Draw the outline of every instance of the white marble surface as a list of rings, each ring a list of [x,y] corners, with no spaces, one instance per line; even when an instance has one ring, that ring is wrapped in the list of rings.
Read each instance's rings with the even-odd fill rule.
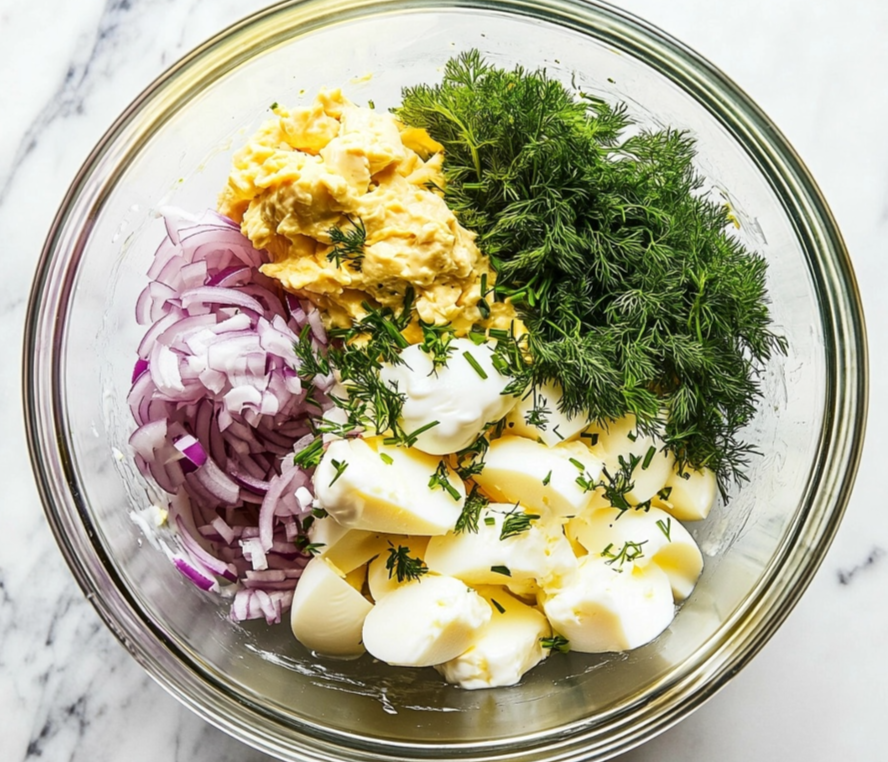
[[[0,543],[0,760],[180,761],[267,760],[201,721],[154,684],[103,626],[69,574],[46,525],[31,475],[23,434],[19,351],[27,294],[40,246],[62,195],[93,143],[142,87],[196,43],[263,4],[262,0],[44,0],[34,3],[0,0],[0,335],[8,357],[0,363],[0,420],[6,421],[0,447],[4,489],[0,521],[7,528]],[[813,762],[884,759],[885,709],[888,704],[888,516],[880,490],[880,456],[885,451],[888,398],[881,398],[888,346],[888,304],[880,297],[888,282],[883,252],[888,225],[888,46],[888,4],[834,0],[734,0],[731,4],[696,0],[620,0],[617,5],[652,20],[716,63],[758,101],[795,146],[819,182],[844,232],[859,278],[869,324],[873,383],[868,440],[855,493],[837,540],[805,597],[767,647],[731,684],[693,716],[623,760],[803,760]]]

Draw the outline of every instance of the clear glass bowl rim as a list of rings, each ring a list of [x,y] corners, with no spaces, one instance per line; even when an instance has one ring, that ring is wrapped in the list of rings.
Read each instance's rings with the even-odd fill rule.
[[[777,128],[735,84],[689,48],[648,23],[608,4],[586,0],[481,0],[467,4],[456,0],[296,0],[271,6],[231,26],[182,58],[143,91],[103,136],[74,179],[47,236],[31,292],[25,328],[23,374],[26,430],[33,469],[50,527],[76,579],[105,623],[149,674],[181,702],[211,723],[261,751],[289,760],[459,759],[472,760],[584,760],[608,758],[634,747],[671,726],[710,698],[761,649],[792,609],[816,572],[837,530],[850,496],[862,448],[868,397],[867,348],[862,305],[847,250],[822,195],[804,165]],[[468,7],[535,18],[609,40],[670,78],[709,109],[746,149],[783,202],[806,252],[819,297],[825,342],[827,405],[815,469],[804,503],[807,509],[734,622],[665,690],[619,715],[549,733],[490,744],[423,746],[365,739],[284,724],[274,714],[213,682],[148,620],[119,579],[90,526],[92,519],[78,489],[63,425],[60,362],[66,312],[73,274],[106,189],[115,182],[115,174],[176,108],[205,83],[223,75],[255,51],[284,40],[292,32],[365,15]]]

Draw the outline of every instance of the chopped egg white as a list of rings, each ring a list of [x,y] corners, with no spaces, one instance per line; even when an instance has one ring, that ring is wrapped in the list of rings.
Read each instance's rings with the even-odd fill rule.
[[[387,546],[383,551],[368,563],[367,582],[370,594],[374,601],[379,601],[382,597],[391,592],[407,581],[398,581],[397,576],[393,571],[387,568],[387,563],[390,556],[389,547],[407,547],[409,557],[424,560],[426,549],[431,538],[420,536],[388,536],[391,546]]]
[[[385,533],[415,535],[441,535],[453,528],[461,512],[465,496],[465,489],[461,479],[451,470],[447,469],[447,479],[457,498],[444,489],[429,486],[430,479],[442,462],[437,458],[410,448],[384,446],[377,440],[373,440],[375,448],[362,439],[349,439],[332,442],[319,463],[313,478],[317,503],[335,520],[344,527]]]
[[[365,651],[361,641],[364,622],[373,605],[345,579],[345,575],[322,557],[315,557],[307,564],[295,589],[290,616],[291,628],[296,638],[308,648],[322,654],[343,657],[357,657]]]
[[[546,618],[539,610],[520,601],[501,587],[483,586],[475,589],[492,607],[491,618],[487,624],[475,632],[471,645],[460,655],[435,667],[447,681],[467,689],[475,689],[515,685],[525,673],[545,658],[546,654],[540,639],[551,636],[551,629]]]
[[[587,416],[581,415],[570,417],[561,412],[558,407],[562,394],[560,385],[552,382],[548,382],[537,387],[530,388],[511,411],[506,420],[506,429],[510,434],[535,440],[539,439],[549,447],[553,447],[561,442],[575,439],[587,426],[589,422]],[[533,417],[534,409],[543,412],[541,416]]]
[[[662,491],[664,497],[657,503],[675,518],[682,521],[694,521],[706,519],[716,499],[717,485],[714,473],[709,469],[695,470],[688,467],[681,474],[674,468]]]
[[[554,593],[540,595],[543,609],[554,631],[568,639],[571,650],[590,653],[622,651],[637,648],[651,641],[666,629],[674,617],[673,597],[668,577],[659,567],[653,564],[643,567],[628,563],[622,565],[608,564],[607,559],[591,554],[580,559],[577,573],[570,583]]]
[[[395,385],[405,398],[400,425],[408,433],[418,430],[434,422],[438,423],[418,434],[415,448],[436,455],[453,453],[468,447],[489,424],[500,419],[518,402],[516,397],[501,394],[512,379],[499,373],[492,363],[493,350],[489,344],[478,345],[467,339],[456,338],[450,342],[447,363],[435,368],[431,357],[417,345],[408,346],[401,354],[402,364],[383,366],[380,376],[387,385]]]
[[[362,637],[364,646],[371,655],[391,665],[420,667],[440,664],[454,658],[465,651],[471,644],[475,635],[491,618],[491,607],[485,600],[461,581],[452,577],[427,575],[404,584],[380,599],[364,620]]]
[[[663,510],[653,507],[646,510],[620,510],[612,508],[598,509],[570,521],[565,529],[592,555],[608,557],[620,556],[621,552],[637,566],[655,565],[661,568],[668,576],[675,600],[682,601],[690,595],[702,571],[703,557],[694,539],[682,524]]]
[[[526,511],[512,504],[492,504],[480,513],[477,532],[450,533],[430,539],[425,554],[425,562],[431,571],[458,578],[469,585],[504,585],[510,582],[530,581],[535,583],[542,581],[552,587],[557,587],[563,578],[572,574],[576,567],[576,559],[559,525],[552,527],[532,519],[529,528],[500,540],[504,522]]]
[[[309,531],[309,539],[316,547],[317,554],[325,558],[337,568],[346,574],[363,565],[384,551],[388,546],[388,535],[359,529],[346,529],[337,524],[331,517],[315,520]],[[331,529],[330,526],[339,526],[340,532]]]
[[[605,467],[611,475],[617,474],[621,468],[619,460],[621,456],[627,463],[631,458],[637,458],[638,462],[632,472],[633,489],[626,493],[627,500],[635,506],[654,497],[665,485],[673,470],[674,458],[671,452],[666,451],[662,441],[638,430],[635,417],[630,415],[615,421],[610,422],[606,428],[595,426],[589,428],[599,435],[598,446],[604,450]]]
[[[485,458],[484,469],[473,478],[485,492],[499,502],[514,504],[519,501],[526,508],[548,516],[564,517],[579,514],[599,498],[593,487],[600,477],[601,459],[598,453],[580,441],[566,442],[553,447],[521,437],[504,436],[491,442]]]

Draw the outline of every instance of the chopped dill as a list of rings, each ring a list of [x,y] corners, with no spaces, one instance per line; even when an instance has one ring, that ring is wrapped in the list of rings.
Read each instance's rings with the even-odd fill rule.
[[[389,541],[389,554],[385,564],[389,577],[395,576],[398,582],[408,581],[418,579],[428,572],[428,568],[420,558],[409,556],[410,548],[401,545],[395,546]]]
[[[707,197],[694,165],[695,143],[687,133],[671,129],[651,130],[636,126],[624,107],[569,88],[542,70],[501,69],[485,61],[476,49],[448,61],[440,84],[405,87],[396,116],[407,125],[424,128],[444,146],[445,200],[464,226],[474,231],[497,276],[492,298],[512,300],[529,330],[524,341],[531,363],[517,363],[513,390],[556,380],[564,390],[559,409],[567,415],[588,414],[593,421],[635,415],[643,432],[653,431],[663,408],[670,410],[663,441],[680,464],[713,469],[723,495],[731,481],[743,481],[752,447],[740,439],[740,431],[751,421],[761,390],[760,369],[775,352],[785,352],[786,340],[772,331],[765,289],[767,262],[728,233],[730,221],[723,206]],[[490,310],[485,294],[478,310]]]
[[[330,228],[327,232],[333,246],[332,250],[327,254],[327,260],[335,262],[337,267],[341,267],[343,261],[350,263],[356,270],[360,270],[364,256],[364,248],[366,244],[366,228],[361,218],[353,219],[346,214],[346,218],[352,227],[348,230],[335,226]]]
[[[489,500],[480,492],[477,485],[473,485],[465,500],[464,505],[455,525],[454,532],[457,534],[464,532],[478,533],[478,524],[481,512],[489,504]],[[493,519],[489,516],[485,518],[485,524],[488,525],[488,519]]]

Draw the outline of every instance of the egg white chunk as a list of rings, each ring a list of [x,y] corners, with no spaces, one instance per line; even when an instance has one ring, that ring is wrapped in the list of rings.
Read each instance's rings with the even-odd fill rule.
[[[576,569],[576,559],[560,526],[550,526],[533,520],[529,529],[500,540],[503,523],[510,512],[524,510],[509,504],[491,504],[481,512],[477,532],[450,533],[430,539],[424,559],[431,571],[458,578],[468,585],[505,585],[511,582],[540,581],[554,588]]]
[[[687,467],[681,476],[675,468],[668,479],[663,492],[669,496],[659,502],[665,510],[678,520],[685,521],[695,521],[705,519],[708,515],[716,500],[717,485],[714,473],[709,469],[695,470]]]
[[[439,459],[411,448],[388,447],[373,439],[374,448],[363,439],[349,439],[332,442],[319,463],[313,478],[317,503],[338,523],[346,528],[405,535],[440,535],[453,528],[461,512],[465,497],[465,489],[461,479],[448,468],[448,480],[458,494],[458,500],[441,488],[429,486],[429,482],[439,465]]]
[[[399,582],[396,575],[385,566],[390,556],[387,545],[386,549],[375,558],[371,560],[368,566],[367,581],[370,593],[374,601],[378,601],[387,594],[406,583],[405,581]],[[409,556],[420,560],[424,559],[427,546],[430,538],[419,536],[403,536],[399,537],[389,536],[393,547],[402,546],[408,548]]]
[[[477,689],[517,684],[525,673],[545,658],[546,654],[539,639],[552,635],[548,621],[540,611],[521,602],[501,587],[483,586],[475,590],[491,605],[492,611],[490,621],[476,632],[471,644],[461,655],[435,667],[447,681],[467,689]]]
[[[635,417],[630,415],[615,421],[611,421],[606,428],[595,426],[594,431],[599,434],[598,446],[604,450],[605,469],[613,476],[620,471],[619,456],[628,462],[631,455],[640,460],[632,472],[633,489],[626,493],[627,500],[635,506],[654,497],[658,491],[662,490],[673,471],[674,455],[670,452],[663,449],[663,442],[659,439],[638,431]]]
[[[587,415],[580,415],[569,417],[560,411],[558,406],[562,396],[561,386],[552,382],[548,382],[538,387],[529,389],[510,412],[506,420],[506,429],[510,434],[535,440],[540,439],[549,447],[553,447],[561,442],[571,440],[577,437],[589,423]],[[527,417],[535,407],[542,408],[548,411],[544,416],[544,421],[541,426],[527,422]]]
[[[339,570],[329,564],[324,558],[315,557],[306,565],[295,589],[290,616],[291,628],[296,638],[308,648],[322,654],[344,657],[356,657],[365,652],[361,640],[365,618],[373,607],[345,578]]]
[[[380,375],[385,384],[396,385],[398,391],[406,395],[400,423],[405,432],[413,432],[435,421],[439,423],[418,435],[415,447],[424,452],[436,455],[453,453],[468,447],[485,428],[485,424],[499,420],[517,403],[517,397],[501,394],[512,379],[500,374],[492,364],[493,348],[487,344],[475,345],[471,340],[458,338],[450,342],[451,352],[446,364],[435,369],[431,357],[417,345],[406,347],[401,354],[402,364],[384,366]]]
[[[485,600],[461,581],[451,577],[426,575],[403,585],[381,598],[364,620],[362,640],[368,652],[376,658],[394,666],[432,666],[453,659],[470,646],[477,631],[491,619],[491,607]]]
[[[633,563],[637,566],[655,565],[662,569],[668,576],[675,601],[679,602],[688,597],[694,588],[703,568],[702,553],[691,535],[679,521],[662,510],[652,507],[647,510],[627,510],[622,512],[613,508],[598,509],[570,521],[565,529],[593,556],[605,554],[618,555],[627,543],[632,543]]]
[[[388,547],[388,536],[380,533],[357,529],[349,529],[341,526],[330,516],[314,521],[309,529],[308,534],[310,542],[317,546],[317,554],[325,558],[342,572],[347,574],[381,553]]]
[[[599,479],[602,462],[598,453],[579,441],[566,442],[553,447],[521,437],[504,436],[491,442],[484,460],[484,469],[473,478],[485,492],[499,502],[514,504],[519,501],[528,509],[538,512],[542,515],[562,517],[579,514],[600,497],[595,491],[587,489],[578,482],[579,477],[592,484]]]
[[[589,653],[616,652],[637,648],[651,641],[664,631],[674,617],[673,597],[668,577],[658,566],[651,564],[644,567],[627,564],[622,567],[607,564],[605,558],[590,554],[580,560],[576,575],[570,583],[555,593],[541,595],[542,606],[553,630],[569,640],[571,650]]]

